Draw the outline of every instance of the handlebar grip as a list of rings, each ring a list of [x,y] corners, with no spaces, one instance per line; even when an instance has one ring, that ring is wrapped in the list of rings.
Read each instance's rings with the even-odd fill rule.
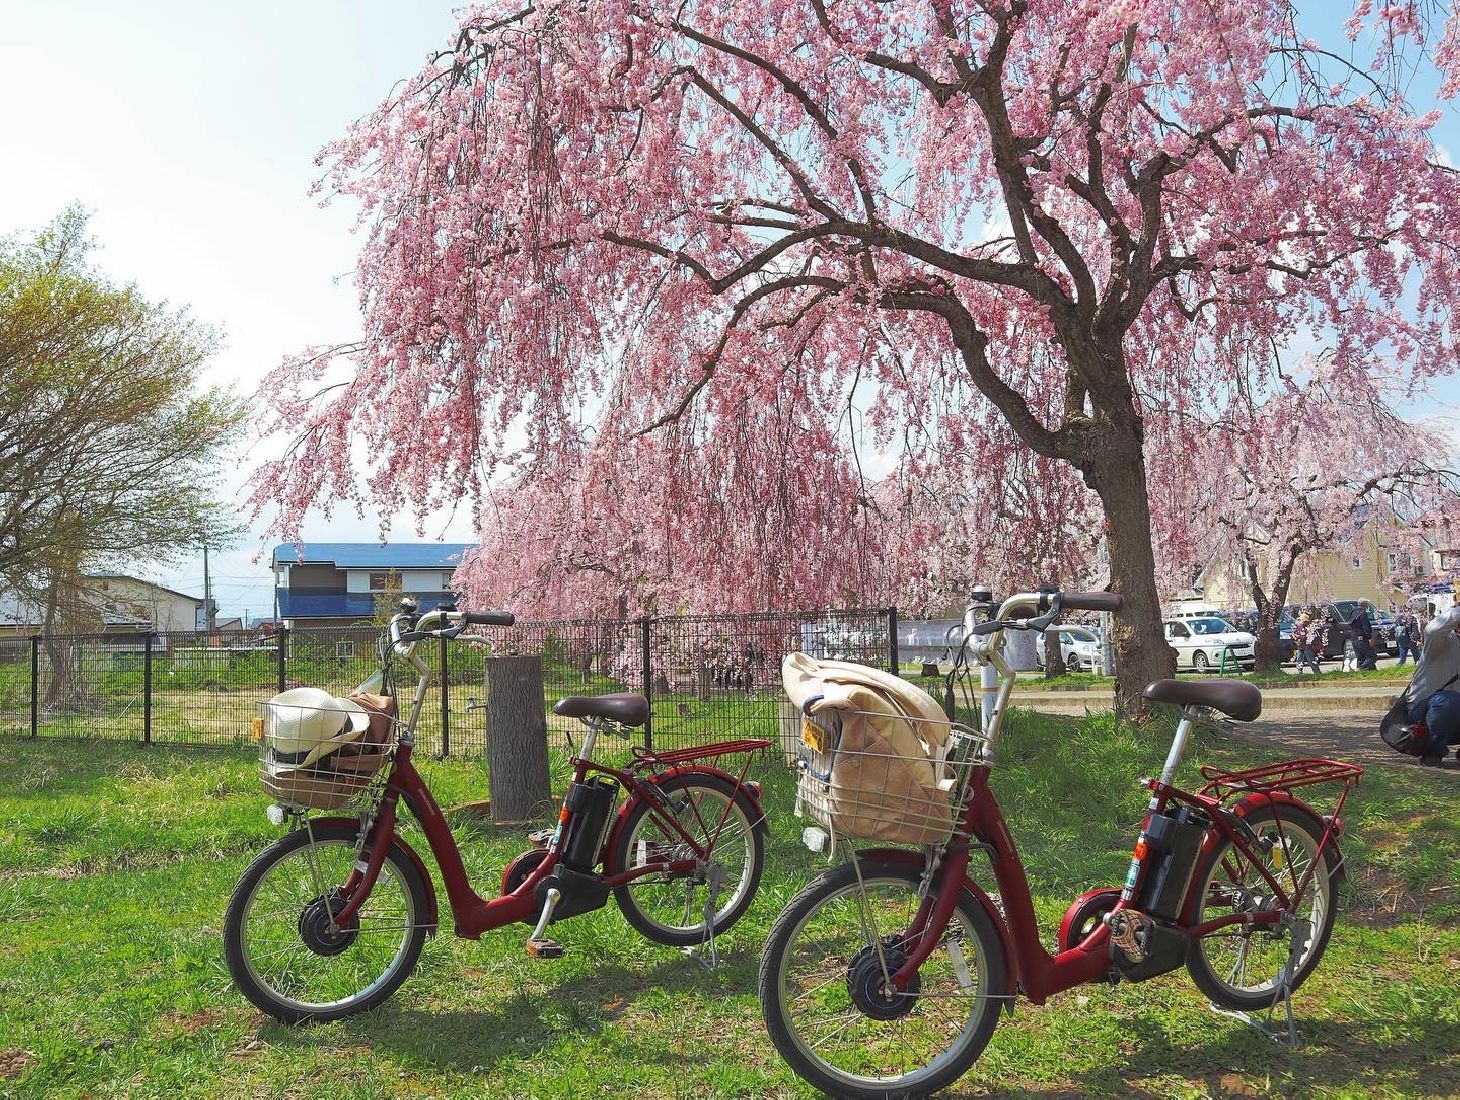
[[[1119,610],[1124,602],[1120,593],[1108,592],[1064,592],[1060,596],[1062,608],[1070,610],[1082,610],[1102,612],[1114,612]]]
[[[464,622],[468,624],[492,626],[511,626],[515,624],[515,617],[513,613],[504,611],[469,611],[464,613]]]

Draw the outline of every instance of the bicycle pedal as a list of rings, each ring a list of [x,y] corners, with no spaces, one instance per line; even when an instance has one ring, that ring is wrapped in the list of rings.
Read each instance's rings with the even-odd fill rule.
[[[542,959],[560,958],[566,953],[563,946],[555,941],[547,939],[529,939],[525,945],[526,953],[534,957]]]
[[[552,828],[547,828],[531,831],[527,836],[528,842],[536,849],[546,848],[552,837],[555,830]]]

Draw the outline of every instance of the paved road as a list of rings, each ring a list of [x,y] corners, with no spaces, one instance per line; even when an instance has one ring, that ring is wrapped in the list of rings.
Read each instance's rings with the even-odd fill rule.
[[[1251,723],[1223,722],[1220,726],[1236,738],[1287,750],[1295,756],[1328,756],[1361,764],[1420,769],[1417,761],[1392,752],[1378,737],[1378,722],[1385,709],[1382,699],[1357,699],[1349,707],[1334,706],[1342,701],[1332,697],[1322,709],[1295,706],[1271,707],[1260,720]],[[1095,701],[1081,698],[1081,693],[1049,693],[1023,701],[1016,692],[1012,705],[1065,714],[1083,714],[1086,709],[1108,708],[1108,700]],[[1460,764],[1451,753],[1441,768],[1424,768],[1425,773],[1444,775],[1450,780],[1460,784]],[[1285,689],[1283,696],[1293,695],[1295,703],[1320,689]]]
[[[1281,714],[1252,723],[1224,723],[1222,727],[1230,729],[1235,737],[1285,748],[1297,756],[1329,756],[1367,766],[1375,765],[1419,768],[1418,761],[1396,754],[1380,740],[1377,730],[1379,714],[1327,712],[1313,715]],[[1423,768],[1426,773],[1441,772],[1453,781],[1460,782],[1460,764],[1452,752],[1441,768]]]

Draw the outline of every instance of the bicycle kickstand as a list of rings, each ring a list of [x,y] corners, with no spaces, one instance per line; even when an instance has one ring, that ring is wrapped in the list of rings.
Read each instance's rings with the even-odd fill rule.
[[[706,873],[708,889],[704,912],[706,931],[702,944],[685,948],[685,953],[696,958],[708,969],[716,969],[720,964],[716,944],[714,920],[723,878],[723,868],[716,862],[712,862],[708,865]],[[704,957],[704,951],[707,947],[708,961]]]
[[[550,922],[556,906],[561,897],[560,891],[554,886],[547,891],[547,897],[537,924],[525,945],[526,953],[533,957],[545,959],[563,957],[565,950],[562,945],[544,936],[545,929]]]
[[[1278,988],[1268,1012],[1269,1021],[1280,998],[1285,1009],[1288,1045],[1294,1051],[1300,1046],[1297,1036],[1292,1006],[1293,976],[1297,971],[1303,950],[1312,934],[1312,922],[1298,919],[1290,929],[1289,942],[1289,960],[1278,983]]]

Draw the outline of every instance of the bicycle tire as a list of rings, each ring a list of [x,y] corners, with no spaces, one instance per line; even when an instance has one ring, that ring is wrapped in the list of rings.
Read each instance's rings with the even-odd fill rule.
[[[1271,934],[1260,927],[1236,925],[1193,941],[1187,957],[1187,969],[1198,988],[1219,1006],[1242,1012],[1268,1008],[1281,994],[1281,982],[1289,961],[1290,936]],[[1227,913],[1272,903],[1263,892],[1271,889],[1251,862],[1246,860],[1229,840],[1212,851],[1193,875],[1193,889],[1199,891],[1192,924],[1199,924]],[[1277,841],[1268,858],[1268,868],[1289,890],[1313,862],[1324,826],[1309,813],[1286,804],[1267,804],[1243,816],[1259,836]],[[1296,990],[1318,965],[1331,936],[1337,908],[1334,851],[1331,847],[1323,854],[1324,865],[1314,873],[1300,918],[1312,924],[1289,987]],[[1265,975],[1254,981],[1247,981],[1249,958],[1257,950],[1260,972]],[[1220,949],[1231,944],[1236,958],[1228,959]],[[1236,982],[1240,970],[1243,984]]]
[[[656,789],[674,807],[681,826],[701,843],[718,824],[727,804],[731,807],[712,854],[727,872],[721,888],[729,891],[708,922],[704,916],[706,880],[699,873],[652,873],[615,888],[615,898],[627,922],[651,941],[682,948],[704,942],[711,924],[716,935],[726,931],[744,914],[757,892],[764,868],[764,819],[753,801],[728,779],[707,773],[690,772],[656,781]],[[655,821],[648,802],[640,798],[630,807],[606,865],[616,874],[683,845],[682,840]]]
[[[241,877],[228,903],[223,930],[225,957],[236,987],[249,1001],[266,1014],[287,1023],[336,1020],[373,1009],[391,996],[413,971],[428,933],[429,896],[415,865],[400,846],[392,841],[377,882],[354,924],[354,933],[331,939],[320,925],[321,881],[337,887],[355,861],[356,825],[345,822],[325,822],[289,833],[259,855]],[[278,880],[277,911],[256,911],[261,895],[272,889],[280,870],[304,852],[302,875]],[[362,927],[379,920],[389,954],[378,968],[369,950],[374,934],[362,936]],[[398,926],[401,934],[392,948],[390,933]],[[270,934],[276,937],[272,949],[267,942]]]
[[[864,859],[827,871],[796,896],[777,920],[763,952],[758,991],[768,1033],[778,1051],[799,1077],[830,1095],[865,1100],[926,1095],[958,1080],[979,1057],[992,1036],[1006,992],[1006,962],[1000,937],[984,907],[962,892],[940,945],[918,971],[916,993],[899,1001],[877,998],[883,959],[876,954],[879,940],[884,954],[896,950],[894,928],[904,928],[917,908],[920,866]],[[932,1051],[900,1057],[917,1041]],[[826,1034],[816,1034],[819,1019]],[[864,888],[868,904],[859,903]]]

